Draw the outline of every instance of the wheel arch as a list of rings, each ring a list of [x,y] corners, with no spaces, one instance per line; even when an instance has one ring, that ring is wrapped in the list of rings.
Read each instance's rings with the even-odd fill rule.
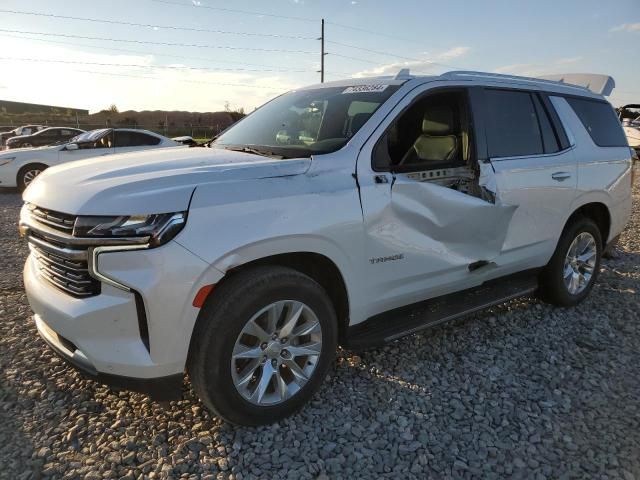
[[[608,207],[602,202],[595,201],[593,202],[586,203],[575,209],[565,223],[565,229],[578,216],[583,216],[589,218],[595,222],[600,231],[604,248],[608,242],[611,225],[611,214]]]
[[[306,251],[294,251],[296,252],[279,253],[253,259],[228,269],[222,279],[216,286],[217,287],[238,273],[257,266],[280,266],[290,268],[308,276],[322,286],[329,296],[335,309],[338,322],[339,340],[343,339],[348,326],[350,307],[348,290],[346,281],[340,269],[333,260],[321,253]],[[215,296],[215,288],[210,294]]]
[[[16,185],[19,187],[21,184],[21,177],[23,173],[28,167],[35,166],[40,166],[44,167],[43,170],[48,168],[51,166],[41,161],[27,161],[23,163],[18,169],[16,173]]]

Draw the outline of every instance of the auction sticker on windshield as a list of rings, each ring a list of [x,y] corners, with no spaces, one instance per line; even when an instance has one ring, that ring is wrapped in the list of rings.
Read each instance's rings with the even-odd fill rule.
[[[384,91],[389,85],[383,84],[374,84],[372,85],[363,85],[351,86],[345,89],[341,94],[361,93],[380,92]]]

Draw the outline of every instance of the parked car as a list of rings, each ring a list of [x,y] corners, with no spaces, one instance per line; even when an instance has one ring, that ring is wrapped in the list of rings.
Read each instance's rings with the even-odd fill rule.
[[[66,143],[73,138],[86,131],[80,129],[64,127],[49,127],[51,128],[46,128],[29,135],[23,135],[10,138],[6,141],[6,145],[7,149],[24,148],[28,148],[52,145],[59,143]]]
[[[455,72],[419,78],[402,71],[398,76],[348,80],[304,87],[275,98],[222,133],[208,148],[164,149],[61,165],[43,172],[25,191],[19,226],[31,249],[24,271],[24,283],[38,331],[51,348],[80,370],[105,383],[148,393],[161,400],[180,398],[185,368],[198,395],[208,408],[233,424],[253,425],[275,422],[301,407],[319,387],[334,360],[337,344],[353,349],[379,345],[436,324],[521,296],[535,294],[553,304],[571,308],[585,299],[597,279],[602,252],[622,231],[631,213],[632,154],[614,110],[598,91],[558,82],[485,73]],[[597,85],[586,75],[584,85]]]
[[[637,151],[635,152],[640,152],[640,104],[629,104],[618,109],[621,122],[629,145]],[[632,117],[623,118],[624,112],[632,114]]]
[[[14,137],[24,135],[30,135],[34,133],[48,127],[41,125],[26,125],[14,129],[0,134],[0,148],[4,148],[7,140]]]
[[[190,146],[196,146],[199,144],[190,136],[181,136],[177,137],[173,137],[172,140],[179,143]]]
[[[107,155],[151,149],[180,146],[180,144],[162,136],[146,130],[118,129],[105,128],[83,133],[73,138],[69,143],[34,149],[29,148],[9,150],[0,154],[0,187],[17,187],[22,190],[38,175],[50,166],[72,161],[97,157]]]

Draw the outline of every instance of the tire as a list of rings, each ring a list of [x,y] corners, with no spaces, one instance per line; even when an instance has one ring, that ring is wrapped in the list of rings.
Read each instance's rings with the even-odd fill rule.
[[[566,226],[550,261],[541,274],[540,281],[539,296],[546,302],[559,306],[574,306],[583,301],[589,294],[597,278],[603,251],[601,233],[594,221],[589,218],[580,216]],[[585,246],[584,252],[593,250],[587,247],[585,242],[593,242],[594,260],[590,267],[591,273],[589,277],[581,287],[577,282],[569,285],[565,282],[565,273],[569,271],[568,282],[573,276],[574,282],[581,276],[572,272],[584,272],[581,278],[585,278],[590,266],[582,262],[569,262],[566,266],[565,262],[573,245],[577,246],[582,250],[581,245]],[[586,252],[582,259],[588,258]]]
[[[308,276],[289,268],[264,266],[238,272],[216,288],[203,307],[193,333],[187,368],[195,391],[207,408],[232,424],[250,426],[268,424],[289,416],[303,406],[319,388],[327,373],[334,364],[337,345],[337,321],[334,307],[324,289]],[[270,333],[268,318],[279,318],[276,329],[284,339],[288,327],[283,326],[294,311],[301,311],[294,330],[284,340],[263,334]],[[300,354],[305,345],[313,348],[320,354],[307,357]],[[318,322],[311,334],[296,336],[294,332],[303,333]],[[248,359],[234,357],[234,353],[252,355]],[[282,308],[282,315],[268,316],[278,308]],[[297,370],[291,362],[296,362]]]
[[[26,188],[33,180],[38,175],[47,168],[47,165],[42,164],[38,163],[30,164],[25,166],[20,169],[17,175],[17,186],[20,191],[24,191]]]

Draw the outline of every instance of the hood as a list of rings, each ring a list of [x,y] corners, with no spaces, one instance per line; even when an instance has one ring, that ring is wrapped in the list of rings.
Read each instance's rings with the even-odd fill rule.
[[[19,157],[24,154],[33,154],[34,151],[53,151],[58,150],[64,145],[49,145],[51,146],[32,147],[16,148],[4,150],[0,153],[0,158],[11,157]]]
[[[48,209],[76,215],[127,215],[186,211],[195,187],[206,184],[297,175],[305,173],[312,162],[310,158],[280,160],[247,153],[211,148],[192,148],[180,146],[114,155],[66,163],[46,170],[28,187],[23,196],[24,200]]]

